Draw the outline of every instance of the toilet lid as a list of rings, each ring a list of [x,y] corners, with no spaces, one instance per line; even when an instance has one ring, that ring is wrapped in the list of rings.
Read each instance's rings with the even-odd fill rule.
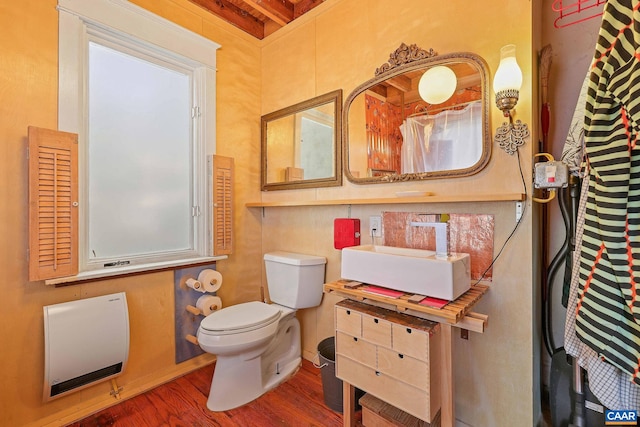
[[[251,328],[271,323],[280,317],[280,310],[278,306],[271,305],[257,301],[253,301],[224,308],[213,313],[203,319],[200,325],[203,329],[214,332],[232,331],[237,330]]]

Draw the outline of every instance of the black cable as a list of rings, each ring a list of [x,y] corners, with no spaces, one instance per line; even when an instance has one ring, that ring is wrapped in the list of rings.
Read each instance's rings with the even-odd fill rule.
[[[558,201],[565,226],[565,238],[561,247],[552,260],[548,268],[547,281],[544,285],[545,287],[543,294],[547,298],[543,301],[542,308],[542,326],[544,343],[548,353],[551,358],[557,350],[553,336],[551,312],[551,297],[554,281],[559,269],[562,265],[566,258],[569,252],[569,245],[570,229],[568,209],[566,205],[566,190],[562,189],[561,193],[558,197]]]
[[[542,307],[542,327],[544,343],[550,356],[562,347],[556,348],[553,336],[551,312],[552,291],[554,281],[560,267],[564,262],[565,270],[563,285],[564,289],[565,282],[570,283],[572,260],[573,253],[575,250],[575,235],[579,195],[580,191],[580,179],[572,176],[569,183],[568,187],[562,190],[562,197],[558,196],[558,200],[566,232],[564,242],[549,266],[549,273],[543,294],[546,294],[546,298],[543,302]],[[567,197],[571,197],[571,204],[570,208],[567,206],[568,202]],[[566,309],[566,304],[564,304],[565,292],[563,288],[563,305]]]
[[[502,253],[508,243],[515,233],[521,223],[522,222],[526,212],[526,201],[528,197],[526,186],[526,182],[524,176],[520,157],[519,150],[516,150],[518,161],[519,170],[523,186],[524,198],[523,209],[520,217],[516,223],[513,229],[505,241],[497,254],[489,265],[485,270],[480,277],[474,284],[475,285],[479,283],[483,279],[487,272],[491,269]]]

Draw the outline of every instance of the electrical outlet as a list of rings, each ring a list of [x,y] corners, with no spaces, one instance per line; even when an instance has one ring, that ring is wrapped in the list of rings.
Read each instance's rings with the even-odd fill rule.
[[[520,221],[521,218],[523,213],[523,202],[519,202],[516,202],[516,222]]]
[[[373,237],[381,237],[382,235],[382,231],[381,216],[370,216],[369,221],[369,231],[370,229],[369,235]]]

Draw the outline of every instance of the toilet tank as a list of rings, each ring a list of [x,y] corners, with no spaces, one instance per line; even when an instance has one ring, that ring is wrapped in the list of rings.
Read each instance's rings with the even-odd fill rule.
[[[264,256],[268,289],[270,298],[272,302],[294,309],[298,309],[319,306],[322,298],[325,270],[326,258],[318,256],[279,251],[267,253]]]

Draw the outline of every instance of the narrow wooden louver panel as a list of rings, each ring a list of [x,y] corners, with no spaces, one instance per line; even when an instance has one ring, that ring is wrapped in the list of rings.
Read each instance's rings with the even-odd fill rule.
[[[234,162],[232,158],[215,155],[213,157],[213,200],[214,240],[213,244],[214,248],[214,255],[227,255],[232,253],[233,249],[233,196],[232,192],[233,188]]]
[[[34,127],[28,127],[29,151],[29,280],[33,281],[75,275],[78,271],[78,209],[77,205],[78,195],[77,167],[78,159],[78,139],[76,134]]]

